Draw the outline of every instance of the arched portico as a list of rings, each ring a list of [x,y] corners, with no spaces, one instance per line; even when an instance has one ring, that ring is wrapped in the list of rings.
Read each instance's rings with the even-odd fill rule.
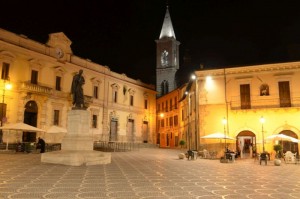
[[[236,140],[237,138],[236,145],[236,150],[239,154],[241,158],[252,158],[256,153],[256,135],[251,131],[247,130],[243,130],[237,135]]]

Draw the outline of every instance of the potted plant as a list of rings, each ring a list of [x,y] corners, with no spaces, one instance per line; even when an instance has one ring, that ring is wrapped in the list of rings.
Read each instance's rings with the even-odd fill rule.
[[[282,145],[278,144],[277,144],[273,146],[273,148],[276,152],[274,163],[275,166],[280,166],[281,162],[280,157],[280,153],[282,149]]]
[[[184,140],[180,140],[179,144],[181,147],[182,149],[183,145],[185,145],[185,141]]]

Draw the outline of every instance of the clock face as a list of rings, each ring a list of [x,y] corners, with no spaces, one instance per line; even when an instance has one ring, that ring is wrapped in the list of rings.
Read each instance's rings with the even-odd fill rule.
[[[58,58],[62,58],[64,55],[64,53],[62,49],[60,48],[56,48],[55,52],[57,57]]]
[[[161,65],[164,66],[168,66],[168,53],[169,55],[168,51],[164,50],[161,55]]]

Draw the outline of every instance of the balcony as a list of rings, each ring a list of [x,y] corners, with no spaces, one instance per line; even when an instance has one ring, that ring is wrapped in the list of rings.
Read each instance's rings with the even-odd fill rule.
[[[43,86],[36,84],[29,83],[25,82],[22,82],[20,86],[20,90],[25,91],[31,93],[37,93],[41,94],[52,95],[53,93],[53,89],[49,87]]]
[[[254,109],[273,108],[285,108],[296,107],[300,107],[300,95],[295,95],[290,97],[291,104],[284,106],[284,104],[281,105],[280,103],[280,99],[279,97],[267,96],[256,96],[252,95],[250,99],[251,99],[250,104],[251,104],[251,108],[249,109]],[[240,96],[235,96],[231,98],[231,99],[228,103],[231,110],[248,110],[246,109],[242,109],[241,107],[241,103]]]

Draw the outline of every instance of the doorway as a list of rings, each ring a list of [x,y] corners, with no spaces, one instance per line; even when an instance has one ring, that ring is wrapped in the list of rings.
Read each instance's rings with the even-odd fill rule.
[[[144,143],[148,143],[148,122],[147,121],[143,121],[142,130],[142,135],[143,141]]]
[[[298,150],[298,143],[297,143],[290,141],[282,140],[281,142],[280,140],[278,144],[281,144],[283,147],[283,153],[285,153],[287,151],[291,151],[292,153],[296,153],[297,151],[297,155],[299,151]],[[288,130],[285,130],[279,133],[282,134],[292,137],[296,139],[298,139],[298,138],[297,134],[292,131]]]
[[[117,129],[118,121],[113,119],[112,119],[110,123],[110,134],[109,141],[117,141]]]
[[[25,106],[24,117],[24,123],[32,126],[37,127],[37,123],[38,107],[36,102],[34,101],[28,101]],[[36,132],[23,132],[22,141],[25,142],[36,142]]]
[[[254,133],[250,131],[242,131],[237,135],[236,150],[241,158],[251,158],[255,156],[256,154],[256,137]]]

